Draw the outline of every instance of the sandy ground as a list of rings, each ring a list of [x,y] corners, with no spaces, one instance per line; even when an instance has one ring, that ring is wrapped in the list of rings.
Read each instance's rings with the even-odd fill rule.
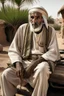
[[[7,67],[7,64],[9,60],[8,54],[7,56],[9,46],[4,46],[3,48],[3,52],[0,52],[0,75],[1,73],[4,69],[5,68]],[[62,40],[61,33],[60,32],[56,32],[58,43],[59,49],[64,49],[63,38]],[[20,96],[19,94],[18,96]],[[0,94],[0,96],[1,96],[1,95]]]

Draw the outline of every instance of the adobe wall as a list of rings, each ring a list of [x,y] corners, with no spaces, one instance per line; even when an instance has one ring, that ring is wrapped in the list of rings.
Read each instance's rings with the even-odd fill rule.
[[[7,43],[5,31],[4,26],[4,24],[0,24],[0,44],[2,44],[2,45]]]

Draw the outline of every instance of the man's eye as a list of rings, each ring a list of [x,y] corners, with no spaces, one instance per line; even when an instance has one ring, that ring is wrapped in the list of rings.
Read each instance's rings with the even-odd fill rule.
[[[34,16],[36,17],[32,16],[31,15],[31,19],[35,19],[33,18],[38,19],[41,17],[39,16]]]
[[[31,19],[34,19],[34,16],[31,16]]]

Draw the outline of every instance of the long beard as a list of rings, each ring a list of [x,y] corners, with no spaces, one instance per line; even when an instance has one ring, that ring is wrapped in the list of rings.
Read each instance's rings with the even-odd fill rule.
[[[33,32],[37,32],[35,33],[39,32],[42,28],[43,25],[42,22],[38,28],[34,28],[31,23],[29,23],[30,25],[30,30]]]

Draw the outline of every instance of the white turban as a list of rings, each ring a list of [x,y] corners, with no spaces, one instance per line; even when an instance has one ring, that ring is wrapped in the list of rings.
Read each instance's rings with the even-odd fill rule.
[[[34,7],[29,10],[29,14],[33,12],[38,12],[45,16],[47,18],[48,18],[48,14],[46,10],[42,7]]]
[[[48,29],[47,17],[48,19],[48,14],[46,10],[42,7],[37,6],[39,7],[34,7],[29,10],[29,14],[34,12],[38,12],[42,14],[44,21],[45,24]]]

